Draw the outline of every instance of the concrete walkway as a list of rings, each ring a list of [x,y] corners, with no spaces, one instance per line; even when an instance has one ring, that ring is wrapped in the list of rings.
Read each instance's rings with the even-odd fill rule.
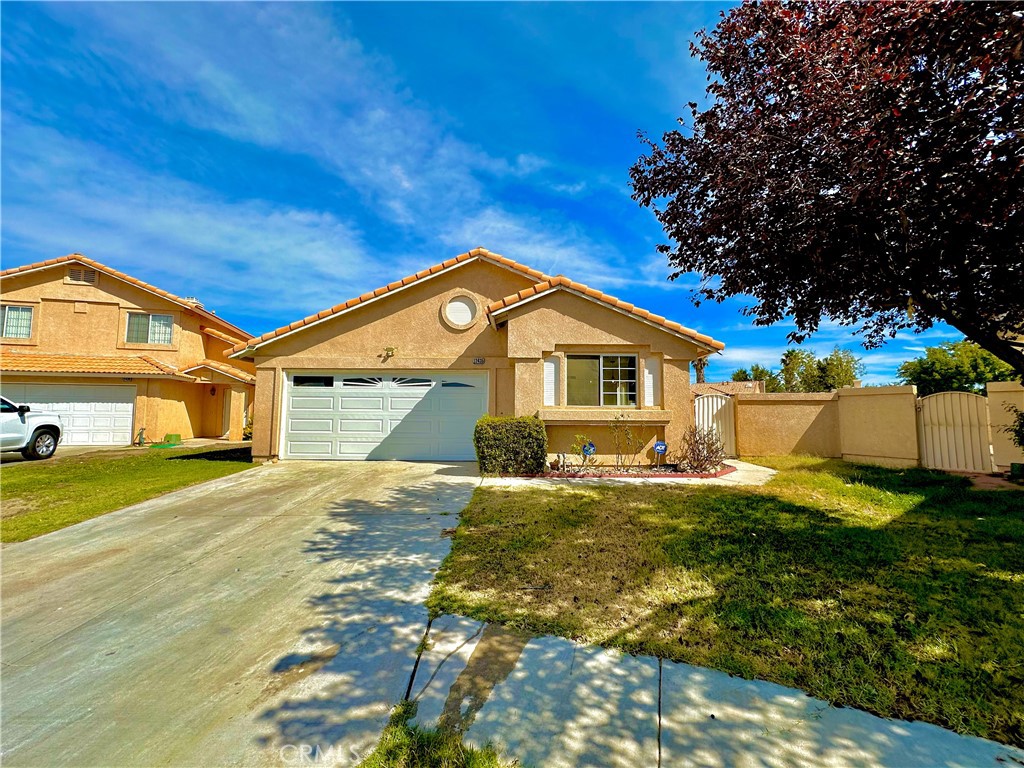
[[[549,487],[572,486],[652,484],[679,485],[756,486],[766,484],[776,473],[775,470],[735,459],[729,459],[724,463],[736,467],[736,471],[717,478],[641,477],[581,477],[559,478],[487,477],[482,480],[482,485],[505,487]]]
[[[876,766],[899,768],[1002,768],[1024,765],[1024,751],[924,724],[882,719],[858,710],[834,708],[799,691],[768,683],[742,680],[720,672],[587,646],[552,637],[529,638],[462,618],[446,616],[433,621],[412,688],[412,696],[418,703],[417,722],[430,727],[441,724],[458,729],[467,741],[478,746],[488,743],[531,766],[577,768],[581,766],[720,768],[838,768]]]
[[[59,445],[54,455],[46,462],[56,462],[64,459],[94,454],[108,454],[112,456],[123,455],[161,449],[152,449],[148,446],[73,446]],[[230,441],[222,439],[204,438],[197,438],[184,441],[179,447],[183,449],[206,448],[213,450],[224,450],[248,446],[250,443],[246,441]],[[35,463],[34,460],[25,459],[20,453],[7,452],[0,454],[0,464]]]
[[[249,766],[294,764],[305,748],[335,755],[337,765],[351,765],[375,744],[394,704],[404,697],[428,617],[423,605],[433,574],[451,545],[440,533],[454,524],[478,482],[475,464],[288,462],[257,468],[177,492],[36,539],[3,547],[0,702],[3,730],[0,752],[4,766]]]

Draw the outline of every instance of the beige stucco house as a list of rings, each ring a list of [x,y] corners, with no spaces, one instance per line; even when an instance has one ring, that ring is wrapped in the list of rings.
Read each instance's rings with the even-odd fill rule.
[[[547,425],[550,452],[567,451],[575,434],[587,434],[605,457],[614,453],[608,425],[620,414],[650,443],[662,437],[674,448],[693,419],[689,380],[689,363],[723,348],[723,343],[562,276],[550,276],[480,248],[233,347],[231,358],[256,365],[253,458],[473,460],[472,427],[481,415],[538,415]]]
[[[146,442],[159,442],[168,434],[180,434],[183,439],[198,437],[240,439],[256,382],[252,363],[228,360],[227,351],[250,335],[202,306],[197,300],[177,296],[78,254],[71,255],[0,271],[0,388],[7,399],[63,414],[65,445],[126,445],[138,440],[141,430]]]

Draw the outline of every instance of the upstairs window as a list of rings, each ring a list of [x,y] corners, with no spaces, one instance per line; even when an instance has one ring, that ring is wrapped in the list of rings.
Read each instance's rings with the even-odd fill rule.
[[[567,406],[635,406],[637,402],[637,357],[629,355],[568,355],[566,359],[567,367]]]
[[[128,313],[126,340],[128,343],[166,345],[170,345],[172,341],[173,323],[173,316],[169,315],[138,313]]]
[[[2,337],[14,339],[30,339],[32,333],[33,307],[7,305],[2,307]]]

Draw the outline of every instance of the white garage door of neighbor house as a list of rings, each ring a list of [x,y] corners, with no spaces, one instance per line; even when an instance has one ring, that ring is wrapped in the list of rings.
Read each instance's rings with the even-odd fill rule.
[[[485,373],[430,373],[418,372],[381,374],[362,372],[328,372],[287,373],[287,392],[282,457],[299,459],[372,460],[435,460],[474,461],[473,431],[476,421],[488,411],[488,379]]]
[[[56,412],[61,416],[65,428],[61,445],[129,445],[132,441],[133,418],[136,389],[134,385],[90,385],[4,384],[3,395],[16,403],[29,405],[32,410]]]

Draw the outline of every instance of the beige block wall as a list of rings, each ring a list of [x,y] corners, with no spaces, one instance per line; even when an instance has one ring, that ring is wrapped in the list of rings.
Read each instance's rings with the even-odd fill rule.
[[[837,457],[841,455],[838,394],[834,393],[787,394],[740,394],[735,397],[736,415],[737,451],[740,456],[760,456],[798,454],[807,454],[825,457]]]
[[[1007,404],[1011,404],[1024,411],[1024,387],[1015,382],[989,382],[987,386],[988,405],[995,464],[1002,470],[1007,470],[1010,464],[1024,462],[1024,451],[1013,444],[1009,436],[1001,430],[1010,423],[1012,416],[1005,409]]]
[[[918,441],[917,396],[915,386],[891,386],[887,387],[849,388],[838,391],[839,430],[841,457],[848,461],[894,467],[918,467],[920,454]]]

